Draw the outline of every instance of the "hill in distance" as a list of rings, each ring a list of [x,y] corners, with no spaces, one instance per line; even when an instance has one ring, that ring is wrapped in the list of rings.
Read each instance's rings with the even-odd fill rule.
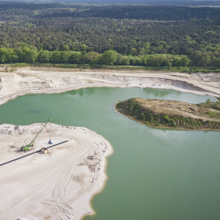
[[[205,0],[198,0],[200,1],[194,0],[10,0],[4,1],[6,0],[0,0],[0,2],[6,2],[4,3],[13,2],[27,2],[34,3],[32,2],[39,3],[64,3],[68,3],[87,4],[109,4],[107,5],[116,4],[132,4],[130,5],[138,4],[157,5],[167,5],[186,6],[207,6],[220,7],[220,0],[211,0],[213,1]]]

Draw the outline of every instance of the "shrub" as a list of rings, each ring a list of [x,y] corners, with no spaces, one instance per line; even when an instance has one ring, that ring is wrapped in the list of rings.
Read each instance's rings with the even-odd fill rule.
[[[207,98],[206,103],[211,103],[211,101],[212,100],[208,99]]]

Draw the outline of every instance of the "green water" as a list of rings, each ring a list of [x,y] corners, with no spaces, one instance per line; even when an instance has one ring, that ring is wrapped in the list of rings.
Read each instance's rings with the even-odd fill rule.
[[[10,101],[0,107],[0,124],[4,123],[25,125],[30,123],[45,122],[50,117],[53,123],[86,127],[104,136],[112,145],[114,149],[114,154],[108,160],[107,173],[109,177],[105,189],[91,201],[97,215],[93,217],[86,217],[85,220],[149,220],[198,220],[220,219],[220,132],[215,132],[166,130],[154,129],[131,120],[115,112],[114,104],[120,100],[124,100],[133,97],[138,97],[177,100],[193,103],[205,102],[208,96],[200,96],[168,90],[143,89],[133,88],[124,89],[116,88],[88,88],[59,94],[26,95]]]

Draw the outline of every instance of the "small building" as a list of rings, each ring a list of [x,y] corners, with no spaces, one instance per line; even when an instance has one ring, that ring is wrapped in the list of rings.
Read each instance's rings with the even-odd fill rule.
[[[46,148],[41,148],[41,152],[44,152],[42,153],[47,154],[48,153],[48,149]]]

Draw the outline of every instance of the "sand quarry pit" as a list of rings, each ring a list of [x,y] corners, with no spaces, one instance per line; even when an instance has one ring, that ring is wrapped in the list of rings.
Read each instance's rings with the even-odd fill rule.
[[[68,127],[52,124],[48,124],[47,128],[40,135],[36,142],[35,151],[39,150],[44,147],[48,147],[48,143],[51,133],[53,145],[65,141],[69,141],[50,149],[48,154],[37,153],[13,162],[0,166],[0,220],[16,220],[20,219],[25,220],[54,220],[79,219],[83,217],[81,216],[94,214],[89,202],[91,198],[103,188],[107,178],[105,173],[106,161],[106,157],[111,154],[113,150],[108,142],[104,138],[85,128]],[[179,91],[211,96],[216,97],[220,97],[220,75],[216,73],[202,74],[204,73],[192,74],[188,74],[168,72],[138,71],[77,70],[69,69],[44,68],[20,68],[12,72],[0,72],[0,105],[1,105],[12,99],[27,94],[58,93],[82,88],[95,87],[117,87],[126,88],[131,87],[146,88],[173,89]],[[24,145],[25,140],[28,144],[40,129],[43,124],[36,124],[25,126],[17,126],[4,124],[0,126],[0,165],[23,155],[31,153],[31,151],[25,153],[20,151],[20,147]]]
[[[183,92],[187,92],[202,95],[209,95],[215,97],[220,97],[220,74],[216,73],[199,73],[193,74],[168,72],[140,71],[125,71],[87,70],[80,71],[76,69],[72,69],[46,68],[28,67],[26,68],[19,68],[13,72],[0,72],[0,105],[5,103],[11,99],[27,94],[52,93],[59,93],[72,90],[91,87],[117,87],[126,88],[130,87],[164,89],[171,89]]]
[[[1,197],[0,202],[0,219],[15,220],[19,219],[38,220],[44,219],[49,220],[54,220],[79,219],[86,215],[95,214],[90,205],[90,199],[103,188],[107,178],[105,173],[106,161],[106,157],[112,153],[112,147],[103,137],[88,129],[79,127],[68,127],[49,123],[37,139],[34,149],[26,152],[21,152],[20,147],[24,145],[24,140],[29,143],[42,127],[42,123],[25,126],[19,126],[4,124],[0,126],[0,164],[39,150],[44,147],[49,147],[48,142],[51,134],[53,145],[65,141],[69,141],[51,148],[47,154],[42,153],[36,153],[13,162],[6,164],[0,166],[0,193]]]

